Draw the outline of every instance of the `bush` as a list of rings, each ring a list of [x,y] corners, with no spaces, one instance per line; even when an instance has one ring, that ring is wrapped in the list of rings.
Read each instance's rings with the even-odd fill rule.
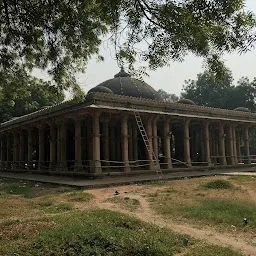
[[[229,181],[225,180],[222,180],[218,179],[220,180],[211,181],[205,184],[203,184],[203,188],[204,187],[208,189],[228,189],[233,187],[233,186]]]

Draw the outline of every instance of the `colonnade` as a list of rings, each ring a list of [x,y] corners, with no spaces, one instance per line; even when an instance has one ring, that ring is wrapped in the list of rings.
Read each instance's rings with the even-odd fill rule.
[[[242,162],[250,164],[249,126],[215,121],[207,121],[198,119],[176,118],[170,116],[150,115],[141,115],[148,138],[149,151],[153,151],[157,159],[155,163],[146,149],[133,115],[121,113],[112,115],[98,111],[96,111],[85,116],[62,118],[51,120],[11,129],[0,132],[0,151],[1,169],[7,170],[12,169],[33,169],[65,172],[71,170],[99,174],[105,171],[119,171],[128,172],[141,169],[152,170],[156,164],[160,164],[161,168],[170,169],[176,166],[184,166],[191,167],[196,164],[207,165],[236,165]],[[244,145],[244,157],[242,160],[241,149],[241,140]]]

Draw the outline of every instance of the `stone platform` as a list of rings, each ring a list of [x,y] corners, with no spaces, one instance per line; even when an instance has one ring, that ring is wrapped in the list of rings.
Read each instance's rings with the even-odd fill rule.
[[[227,176],[238,175],[245,175],[256,176],[256,167],[241,167],[239,168],[229,168],[210,170],[194,170],[180,171],[168,173],[163,174],[162,178],[159,178],[157,174],[153,173],[152,174],[148,174],[129,176],[109,176],[103,178],[91,179],[85,179],[85,178],[50,175],[37,174],[33,173],[24,173],[4,172],[0,172],[0,177],[5,178],[18,179],[34,181],[45,183],[61,184],[64,185],[75,186],[85,188],[90,188],[105,187],[119,185],[124,185],[138,183],[154,182],[155,181],[162,180],[183,179],[199,177],[210,176],[223,175]]]

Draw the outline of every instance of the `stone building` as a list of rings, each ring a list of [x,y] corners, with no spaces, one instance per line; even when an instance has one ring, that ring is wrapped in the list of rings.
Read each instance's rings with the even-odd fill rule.
[[[130,173],[144,171],[153,172],[156,165],[163,169],[171,170],[175,168],[190,168],[194,166],[219,166],[245,164],[251,164],[252,157],[250,153],[248,130],[256,124],[256,114],[249,112],[243,108],[238,108],[234,111],[198,106],[186,99],[176,103],[165,102],[152,87],[145,83],[130,77],[122,68],[114,78],[104,82],[90,90],[83,102],[77,103],[70,101],[51,107],[47,107],[33,113],[13,119],[0,125],[0,157],[2,170],[32,170],[41,172],[70,173],[78,173],[86,175],[101,175],[105,173],[117,172]],[[135,112],[139,114],[147,135],[149,152],[146,147],[134,115]],[[156,160],[152,159],[149,151],[154,153]]]

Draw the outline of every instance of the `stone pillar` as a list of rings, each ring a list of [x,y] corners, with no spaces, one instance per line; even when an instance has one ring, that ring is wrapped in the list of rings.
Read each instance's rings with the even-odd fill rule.
[[[159,156],[158,147],[158,136],[157,132],[158,132],[157,128],[157,124],[159,117],[155,117],[153,120],[153,124],[152,122],[153,128],[153,150],[156,157],[156,163],[159,167],[159,163],[158,154]]]
[[[233,146],[234,160],[234,164],[237,165],[238,163],[237,149],[236,144],[237,144],[236,131],[236,127],[234,124],[232,127]]]
[[[1,163],[0,168],[2,169],[4,166],[4,143],[2,135],[0,141],[1,147],[0,145],[1,149],[0,156],[1,154],[0,158],[1,156]]]
[[[222,123],[220,123],[219,126],[219,139],[220,149],[219,147],[220,151],[220,161],[221,165],[227,165],[226,157],[225,152],[225,140],[224,127]]]
[[[206,162],[209,164],[207,160],[206,149],[205,133],[205,129],[203,125],[202,127],[200,124],[200,128],[199,130],[200,134],[199,137],[199,141],[197,150],[199,154],[199,161],[204,162]],[[208,128],[208,137],[210,141],[209,134],[209,126]],[[209,148],[210,150],[210,146],[209,144]]]
[[[66,171],[67,169],[67,160],[66,156],[67,152],[67,120],[63,119],[61,120],[59,120],[55,123],[57,123],[57,161],[58,169],[61,171]]]
[[[92,162],[89,162],[92,164],[93,155],[92,148],[93,142],[93,138],[92,121],[94,119],[90,118],[88,118],[85,120],[86,124],[86,139],[87,137],[86,151],[87,159]]]
[[[114,126],[110,126],[109,133],[111,139],[110,146],[110,159],[113,160],[111,161],[116,160],[116,141],[115,128]]]
[[[51,124],[50,127],[50,170],[54,170],[56,167],[56,129],[55,125]]]
[[[249,139],[249,128],[247,125],[244,130],[244,140],[245,154],[246,160],[245,158],[245,163],[247,164],[251,164],[250,154]]]
[[[132,122],[129,122],[128,125],[128,144],[129,156],[129,160],[132,161],[133,159],[133,135]]]
[[[60,157],[60,170],[62,171],[66,171],[67,169],[67,124],[66,120],[62,120],[60,124]]]
[[[18,134],[16,131],[13,135],[13,168],[17,168],[18,164],[18,145],[19,147],[18,140]]]
[[[122,147],[121,143],[122,145],[121,136],[122,138],[121,131],[121,122],[118,130],[117,128],[116,132],[115,130],[116,138],[116,150],[115,148],[116,152],[116,157],[117,161],[122,161],[122,157],[121,155],[122,151]]]
[[[228,128],[228,132],[227,137],[228,135],[228,149],[229,159],[229,163],[230,165],[234,165],[234,158],[233,143],[233,134],[232,125],[230,124]]]
[[[45,147],[44,149],[45,144],[44,127],[43,125],[39,125],[38,128],[38,132],[39,136],[38,141],[39,139],[39,153],[38,166],[38,170],[44,169],[43,168],[45,165],[45,161],[44,163],[45,157]]]
[[[27,161],[27,165],[28,169],[32,169],[33,165],[33,128],[28,128],[27,133],[28,131],[28,142],[27,140],[28,146],[28,150]]]
[[[20,168],[24,169],[25,165],[24,167],[25,155],[25,139],[23,130],[21,130],[20,133],[20,143],[19,147],[20,145],[19,150],[20,150],[19,155],[19,162],[20,162],[19,164]]]
[[[128,116],[124,115],[122,118],[121,122],[121,126],[122,142],[122,160],[124,163],[124,172],[129,172],[130,170],[129,159],[128,142]]]
[[[104,164],[105,166],[109,166],[109,162],[108,161],[110,160],[109,145],[109,120],[108,118],[103,121],[103,146],[102,144],[103,148],[103,159],[108,162],[105,162]]]
[[[220,155],[221,154],[220,151],[220,145],[219,134],[217,134],[219,135],[215,134],[215,150],[216,160],[216,164],[221,164],[221,160]]]
[[[133,127],[133,157],[134,161],[138,161],[138,137],[137,124],[134,124]]]
[[[163,141],[165,161],[166,165],[165,165],[167,169],[173,168],[172,167],[171,153],[170,140],[171,136],[170,132],[170,120],[169,118],[165,118],[164,122],[163,137],[164,141]]]
[[[75,122],[75,170],[83,169],[82,168],[82,159],[81,142],[81,119],[76,119]]]
[[[204,133],[205,147],[204,145],[205,150],[204,155],[205,153],[205,160],[207,163],[209,167],[211,164],[210,146],[210,142],[209,129],[209,122],[205,122],[204,127]]]
[[[59,169],[61,165],[60,162],[61,164],[61,124],[58,120],[57,122],[57,169]]]
[[[152,170],[154,169],[154,162],[152,158],[153,147],[152,138],[152,121],[153,117],[151,116],[150,115],[147,119],[146,124],[146,131],[148,139],[148,147],[150,152],[147,152],[149,163],[149,169]]]
[[[212,126],[210,124],[209,127],[209,131],[210,141],[209,139],[210,145],[210,152],[211,162],[212,164],[216,164],[215,157],[215,139]]]
[[[236,145],[237,149],[237,153],[238,163],[241,163],[242,159],[241,161],[241,142],[240,131],[238,131],[237,134],[237,139],[236,143],[237,141]]]
[[[189,127],[190,119],[185,119],[184,122],[184,162],[188,165],[186,166],[190,167],[192,166],[191,162],[190,151],[190,142]]]
[[[6,147],[6,165],[8,169],[10,167],[11,155],[11,144],[10,133],[7,133],[6,136],[7,136],[6,139],[7,140]]]
[[[194,135],[196,134],[195,132],[195,128],[196,127],[193,126],[189,127],[189,135],[190,141],[189,139],[190,143],[190,157],[192,162],[192,159],[195,163],[196,161],[196,148],[197,144],[196,140],[197,138],[195,137],[198,137]]]
[[[99,123],[100,116],[100,112],[95,112],[93,118],[93,161],[92,165],[93,169],[93,173],[98,174],[102,173],[100,153],[100,121]]]

